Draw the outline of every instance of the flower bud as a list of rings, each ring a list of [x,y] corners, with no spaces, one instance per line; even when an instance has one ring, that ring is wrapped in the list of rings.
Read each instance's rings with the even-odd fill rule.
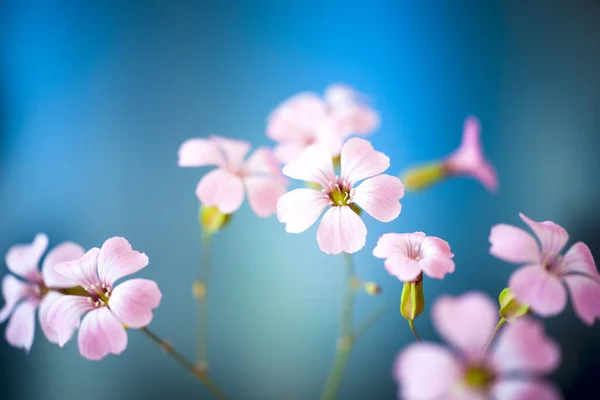
[[[367,294],[374,296],[381,294],[382,291],[381,286],[374,282],[367,282],[363,284],[363,288]]]
[[[206,293],[206,287],[203,281],[199,280],[196,280],[193,284],[192,289],[194,297],[199,301],[200,301],[204,300]]]
[[[438,162],[428,164],[412,168],[405,172],[401,180],[404,186],[407,191],[416,191],[424,189],[442,180],[446,175],[443,163]]]
[[[516,299],[510,288],[506,288],[500,293],[499,298],[500,310],[499,312],[500,316],[510,323],[512,323],[517,319],[528,314],[529,312],[529,306],[520,304]]]
[[[400,313],[406,320],[412,321],[423,312],[425,303],[423,291],[423,280],[421,275],[416,281],[410,282],[405,282],[404,285],[401,297]]]
[[[205,234],[211,235],[219,231],[229,223],[231,218],[231,214],[222,214],[216,206],[207,207],[201,204],[200,207],[199,220],[200,224],[203,228]]]

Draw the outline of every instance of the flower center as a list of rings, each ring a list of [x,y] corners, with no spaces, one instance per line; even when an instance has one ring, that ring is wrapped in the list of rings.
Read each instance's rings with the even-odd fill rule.
[[[563,271],[564,267],[563,257],[560,255],[558,255],[553,257],[543,256],[542,266],[550,273],[556,275],[561,275]]]
[[[337,175],[334,180],[329,182],[327,186],[322,189],[322,192],[326,194],[330,201],[330,206],[349,206],[353,203],[352,198],[354,194],[354,190],[349,182],[345,182],[341,181]]]
[[[469,367],[466,371],[464,379],[466,385],[475,390],[484,391],[488,390],[495,378],[494,373],[484,366],[478,365],[474,365]]]
[[[351,201],[350,199],[350,195],[349,191],[343,190],[340,186],[336,186],[330,193],[329,196],[334,206],[348,206]]]
[[[107,305],[112,291],[111,287],[103,283],[98,282],[91,285],[83,288],[90,294],[88,301],[97,308]]]

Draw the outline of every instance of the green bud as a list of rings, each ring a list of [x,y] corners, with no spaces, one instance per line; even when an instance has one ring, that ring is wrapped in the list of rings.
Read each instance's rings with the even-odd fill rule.
[[[516,299],[510,288],[506,288],[500,293],[499,298],[500,310],[499,312],[500,316],[510,323],[513,323],[517,319],[529,313],[529,306],[520,304]]]
[[[424,309],[425,301],[423,291],[423,280],[421,275],[417,281],[409,282],[405,282],[404,285],[401,297],[400,313],[406,320],[412,321],[422,313]]]
[[[199,222],[203,229],[205,234],[211,235],[217,232],[223,228],[229,223],[231,218],[231,214],[225,214],[220,212],[216,206],[207,207],[201,204],[200,207],[199,218]]]
[[[404,186],[407,191],[416,191],[424,189],[436,183],[445,178],[446,173],[443,164],[440,162],[433,163],[413,168],[404,173],[401,180]]]
[[[366,293],[372,296],[380,295],[382,291],[381,286],[374,282],[367,282],[365,283],[364,283],[363,287]]]

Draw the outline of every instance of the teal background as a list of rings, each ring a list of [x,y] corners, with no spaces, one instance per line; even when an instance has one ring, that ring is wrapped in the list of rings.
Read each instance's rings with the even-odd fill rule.
[[[251,141],[254,145],[271,145],[264,132],[267,115],[279,102],[302,90],[322,91],[330,82],[346,83],[369,95],[382,116],[382,128],[371,138],[374,146],[391,156],[390,174],[397,174],[412,164],[444,156],[459,144],[464,116],[475,114],[482,121],[485,150],[499,172],[500,192],[492,196],[474,181],[461,178],[404,198],[401,217],[385,225],[365,216],[369,232],[366,247],[355,256],[359,276],[382,284],[381,297],[357,296],[357,320],[382,303],[389,305],[389,312],[357,345],[340,391],[340,399],[393,399],[397,394],[390,370],[398,351],[413,340],[409,328],[397,311],[401,286],[370,253],[381,233],[422,231],[450,241],[458,269],[444,280],[424,282],[428,305],[440,294],[480,289],[496,297],[515,268],[489,256],[488,234],[493,223],[521,224],[518,211],[538,220],[552,220],[564,226],[575,240],[587,241],[595,255],[600,254],[599,170],[600,52],[600,8],[596,2],[472,1],[162,1],[46,2],[0,0],[0,251],[4,253],[12,244],[29,242],[37,232],[47,232],[52,246],[71,239],[90,249],[112,236],[123,236],[150,257],[150,266],[137,275],[156,280],[164,295],[151,327],[191,358],[194,352],[195,307],[190,288],[200,261],[200,232],[197,222],[196,183],[208,169],[181,169],[176,166],[178,146],[186,139],[213,133]],[[318,397],[334,355],[343,283],[342,258],[324,255],[315,243],[316,226],[301,235],[287,234],[276,218],[258,219],[245,203],[227,229],[213,239],[209,362],[212,375],[233,399],[314,400]],[[2,399],[120,399],[210,398],[202,386],[138,332],[129,332],[129,346],[123,354],[92,363],[80,357],[74,340],[61,349],[45,341],[39,328],[30,355],[0,342]],[[553,378],[570,400],[594,398],[600,355],[599,326],[588,328],[569,310],[545,322],[550,334],[561,342],[565,360]],[[436,339],[426,311],[415,323],[423,338]]]

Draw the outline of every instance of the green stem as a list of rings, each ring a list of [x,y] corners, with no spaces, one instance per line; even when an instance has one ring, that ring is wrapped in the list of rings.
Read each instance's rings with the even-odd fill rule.
[[[408,322],[409,326],[415,337],[418,342],[421,342],[421,340],[418,334],[414,325],[414,323],[412,320],[408,320]]]
[[[204,288],[203,296],[197,298],[198,302],[197,317],[197,357],[196,357],[198,365],[204,368],[207,368],[207,363],[208,321],[209,323],[208,315],[209,311],[208,306],[208,293],[210,274],[210,245],[212,236],[210,233],[202,232],[202,250],[199,279]]]
[[[207,374],[205,370],[200,369],[192,362],[180,353],[168,342],[162,339],[145,327],[139,330],[148,336],[151,340],[165,351],[199,380],[200,380],[216,399],[221,400],[227,400],[227,397],[212,380]]]
[[[500,319],[493,332],[485,348],[485,352],[486,352],[493,341],[495,337],[496,337],[503,325],[507,322],[504,318],[500,318]]]

